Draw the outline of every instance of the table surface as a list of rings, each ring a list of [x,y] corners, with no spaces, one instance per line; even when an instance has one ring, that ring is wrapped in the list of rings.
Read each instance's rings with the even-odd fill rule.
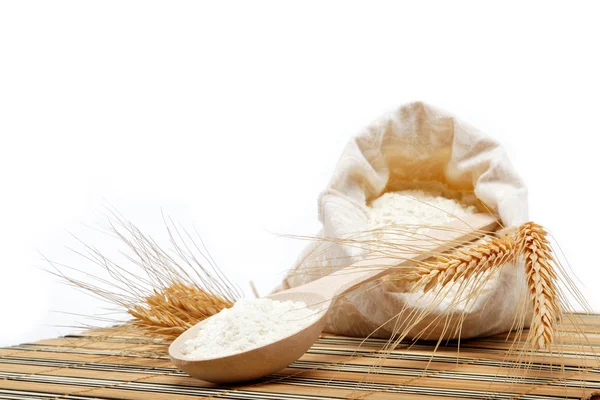
[[[600,344],[600,315],[571,314],[580,321],[577,325],[564,321],[560,335],[561,345],[551,352],[536,352],[527,358],[528,368],[524,367],[519,355],[507,352],[514,340],[519,344],[523,339],[506,334],[475,340],[444,343],[437,348],[430,342],[403,343],[383,357],[382,351],[387,340],[351,338],[324,334],[301,359],[278,373],[247,384],[222,386],[195,380],[173,367],[166,354],[168,343],[147,338],[119,328],[96,329],[73,335],[0,349],[0,399],[181,399],[204,398],[235,399],[334,399],[345,398],[368,399],[581,399],[600,389],[600,362],[597,356]],[[581,327],[586,336],[579,334],[576,326]]]

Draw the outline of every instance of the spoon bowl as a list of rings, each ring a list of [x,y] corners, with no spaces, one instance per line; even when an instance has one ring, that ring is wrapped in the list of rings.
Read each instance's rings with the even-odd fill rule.
[[[325,324],[325,317],[330,301],[317,293],[296,292],[292,293],[282,292],[266,297],[273,300],[282,301],[301,301],[307,304],[309,308],[321,315],[315,320],[311,320],[310,325],[302,328],[297,332],[270,344],[244,352],[217,358],[207,359],[193,359],[181,353],[181,348],[185,341],[195,338],[202,327],[208,319],[203,320],[186,331],[175,340],[169,347],[169,355],[174,365],[194,378],[216,383],[226,383],[248,381],[276,372],[288,366],[301,357],[314,343],[321,333]]]

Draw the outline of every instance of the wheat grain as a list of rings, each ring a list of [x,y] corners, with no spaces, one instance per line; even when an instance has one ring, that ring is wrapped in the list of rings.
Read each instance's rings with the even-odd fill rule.
[[[466,280],[477,277],[501,267],[515,258],[515,242],[511,236],[503,236],[454,250],[450,253],[436,257],[434,261],[422,263],[407,274],[407,280],[412,283],[412,291],[422,290],[426,292],[436,287],[443,287],[448,284],[462,279]]]
[[[174,338],[197,323],[233,305],[232,301],[216,294],[209,293],[199,287],[175,281],[173,285],[163,289],[155,289],[153,294],[136,304],[127,307],[127,311],[133,318],[131,325],[142,329],[148,333],[153,333]]]
[[[547,236],[547,232],[539,225],[531,221],[522,225],[517,231],[517,240],[519,248],[522,252],[525,260],[525,268],[530,297],[533,307],[533,315],[527,341],[536,349],[544,349],[553,342],[554,334],[561,311],[559,304],[559,300],[557,284],[557,277],[554,266],[555,262]]]

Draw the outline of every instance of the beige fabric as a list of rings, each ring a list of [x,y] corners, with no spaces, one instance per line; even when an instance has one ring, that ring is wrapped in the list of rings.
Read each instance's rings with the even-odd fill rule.
[[[444,111],[422,103],[411,103],[377,119],[348,143],[336,167],[329,184],[319,197],[319,218],[324,227],[318,235],[337,238],[365,230],[367,225],[366,207],[368,202],[387,191],[415,188],[431,188],[442,189],[448,197],[460,197],[467,202],[479,199],[490,209],[497,212],[506,227],[517,226],[527,221],[527,191],[499,144],[481,132]],[[326,331],[340,334],[363,337],[371,333],[405,307],[423,307],[423,300],[414,294],[404,293],[402,284],[388,282],[377,286],[372,284],[337,301],[329,314]],[[519,295],[525,284],[522,267],[507,268],[488,285],[488,290],[469,309],[463,322],[461,337],[471,337],[492,334],[509,330],[514,320]],[[315,241],[302,253],[297,263],[278,290],[303,284],[360,259],[360,250]],[[412,330],[410,336],[414,336],[434,318],[445,313],[441,304],[426,320]],[[426,335],[430,340],[441,336],[441,326],[429,326]],[[393,328],[389,322],[375,333],[379,337],[389,337]]]

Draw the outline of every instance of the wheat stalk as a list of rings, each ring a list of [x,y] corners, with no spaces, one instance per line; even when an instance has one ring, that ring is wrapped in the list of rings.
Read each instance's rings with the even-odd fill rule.
[[[557,285],[557,277],[554,266],[555,262],[550,244],[547,238],[547,232],[539,225],[531,221],[522,225],[517,232],[517,241],[525,259],[525,268],[530,297],[533,307],[533,316],[527,340],[535,349],[544,349],[553,342],[553,337],[561,310],[559,303],[559,295]]]
[[[436,257],[434,261],[424,262],[407,274],[407,280],[412,283],[412,291],[422,290],[426,293],[435,287],[443,287],[448,284],[462,279],[466,280],[477,277],[501,267],[516,258],[515,242],[511,236],[507,235],[478,243],[478,244],[457,249],[451,253]]]
[[[474,278],[493,271],[513,261],[520,256],[524,257],[529,296],[533,310],[533,316],[529,332],[528,343],[535,349],[545,349],[552,343],[558,319],[561,313],[557,283],[558,279],[555,269],[555,262],[546,232],[543,227],[533,222],[529,222],[520,226],[514,233],[455,250],[451,253],[439,256],[432,261],[422,263],[406,274],[406,278],[412,285],[411,290],[428,292],[434,288],[441,288],[452,282]]]
[[[176,226],[171,220],[165,221],[172,247],[170,251],[165,250],[152,239],[141,232],[138,228],[115,211],[111,211],[109,217],[109,233],[126,245],[128,251],[123,252],[128,262],[127,268],[105,257],[97,248],[84,244],[85,252],[75,252],[108,273],[109,278],[102,278],[99,273],[86,272],[47,260],[53,268],[49,272],[61,278],[69,284],[117,306],[134,318],[124,323],[129,327],[140,328],[146,333],[163,336],[167,339],[173,339],[192,326],[206,318],[232,306],[239,294],[237,290],[218,269],[205,248],[199,246],[185,230]],[[78,279],[71,273],[65,273],[67,269],[83,274],[86,278]]]

